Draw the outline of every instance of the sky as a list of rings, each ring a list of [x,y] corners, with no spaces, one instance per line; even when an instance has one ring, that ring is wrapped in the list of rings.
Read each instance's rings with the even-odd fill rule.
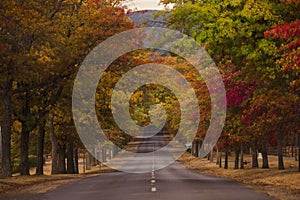
[[[159,4],[160,0],[126,0],[124,4],[128,6],[130,8],[128,9],[136,10],[134,9],[141,10],[160,10],[164,9],[164,6],[160,5]]]

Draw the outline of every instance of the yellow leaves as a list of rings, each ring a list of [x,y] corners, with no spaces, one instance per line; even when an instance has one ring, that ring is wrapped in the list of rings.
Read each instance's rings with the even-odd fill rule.
[[[232,19],[230,18],[221,18],[217,20],[218,33],[218,37],[223,37],[227,38],[234,39],[234,38],[237,34],[235,27],[235,25]]]
[[[275,56],[277,52],[278,48],[276,47],[276,43],[272,41],[266,39],[262,39],[257,42],[258,49],[257,47],[257,49],[262,51],[265,54],[271,56]]]
[[[34,65],[43,66],[49,65],[52,61],[53,63],[53,57],[54,59],[55,55],[53,48],[51,48],[49,43],[47,43],[38,47],[32,47],[29,52],[28,57],[31,57],[36,59],[37,63],[34,63]]]
[[[272,12],[273,8],[271,3],[267,1],[263,1],[247,0],[245,4],[243,10],[240,12],[241,16],[245,17],[246,18],[250,21],[267,20],[272,20],[274,16]]]
[[[230,6],[234,7],[241,6],[242,3],[244,3],[244,0],[225,0],[221,2],[221,5],[224,7]]]
[[[13,131],[17,133],[20,133],[22,129],[22,123],[20,121],[16,120],[15,120],[13,124]]]
[[[43,55],[45,56],[41,56],[38,58],[38,62],[44,63],[48,63],[51,62],[51,58],[48,56],[47,56]]]
[[[132,101],[130,102],[136,103],[140,103],[144,100],[143,97],[144,94],[143,91],[139,90],[137,91],[132,95],[130,100]]]

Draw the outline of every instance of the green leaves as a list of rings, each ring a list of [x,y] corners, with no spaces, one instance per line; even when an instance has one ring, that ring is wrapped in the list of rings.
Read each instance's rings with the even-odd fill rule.
[[[290,131],[284,123],[289,123],[288,120],[282,119],[287,115],[289,120],[294,124],[293,114],[288,114],[296,105],[294,101],[290,100],[291,96],[295,99],[299,98],[299,68],[299,23],[299,4],[295,3],[291,3],[287,4],[270,1],[240,0],[226,0],[222,1],[197,1],[194,4],[189,2],[184,3],[176,1],[177,5],[172,11],[168,19],[171,28],[175,28],[188,34],[201,43],[218,65],[224,76],[227,86],[227,90],[231,102],[240,102],[237,104],[229,105],[225,134],[231,138],[236,139],[240,132],[247,131],[246,127],[251,125],[253,133],[259,135],[265,131],[265,125],[275,127],[279,124],[284,125],[286,133]],[[283,24],[270,31],[276,24],[280,24],[291,21],[296,20],[295,22]],[[245,120],[239,121],[240,115]],[[251,95],[253,87],[256,90]],[[247,94],[245,99],[242,94]]]

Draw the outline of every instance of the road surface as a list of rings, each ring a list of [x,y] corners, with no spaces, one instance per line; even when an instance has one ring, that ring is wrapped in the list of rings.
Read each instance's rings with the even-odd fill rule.
[[[230,180],[204,175],[187,169],[177,162],[165,168],[153,172],[141,173],[135,173],[115,172],[102,174],[98,176],[84,179],[60,187],[43,195],[28,197],[28,199],[57,200],[132,200],[226,200],[269,200],[274,199],[267,195],[256,191],[250,188]],[[158,136],[154,141],[149,140],[140,144],[138,152],[148,152],[153,146],[153,142],[157,146],[165,144]],[[24,196],[15,198],[16,199],[25,199],[26,197]]]

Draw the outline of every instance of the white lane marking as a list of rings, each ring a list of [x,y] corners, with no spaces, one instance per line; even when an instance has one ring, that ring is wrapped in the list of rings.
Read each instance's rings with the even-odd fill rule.
[[[152,176],[151,183],[151,192],[156,192],[157,190],[157,188],[155,186],[155,181],[156,183],[155,178],[155,151],[154,153],[155,148],[155,144],[153,144],[153,156],[152,163],[152,167],[151,178]]]
[[[155,177],[154,168],[151,173],[151,178],[152,176],[150,183],[151,181],[151,192],[156,192],[157,190],[157,188],[155,186],[156,180],[155,182]]]
[[[154,173],[155,169],[155,144],[153,144],[153,151],[152,164],[152,173]]]

